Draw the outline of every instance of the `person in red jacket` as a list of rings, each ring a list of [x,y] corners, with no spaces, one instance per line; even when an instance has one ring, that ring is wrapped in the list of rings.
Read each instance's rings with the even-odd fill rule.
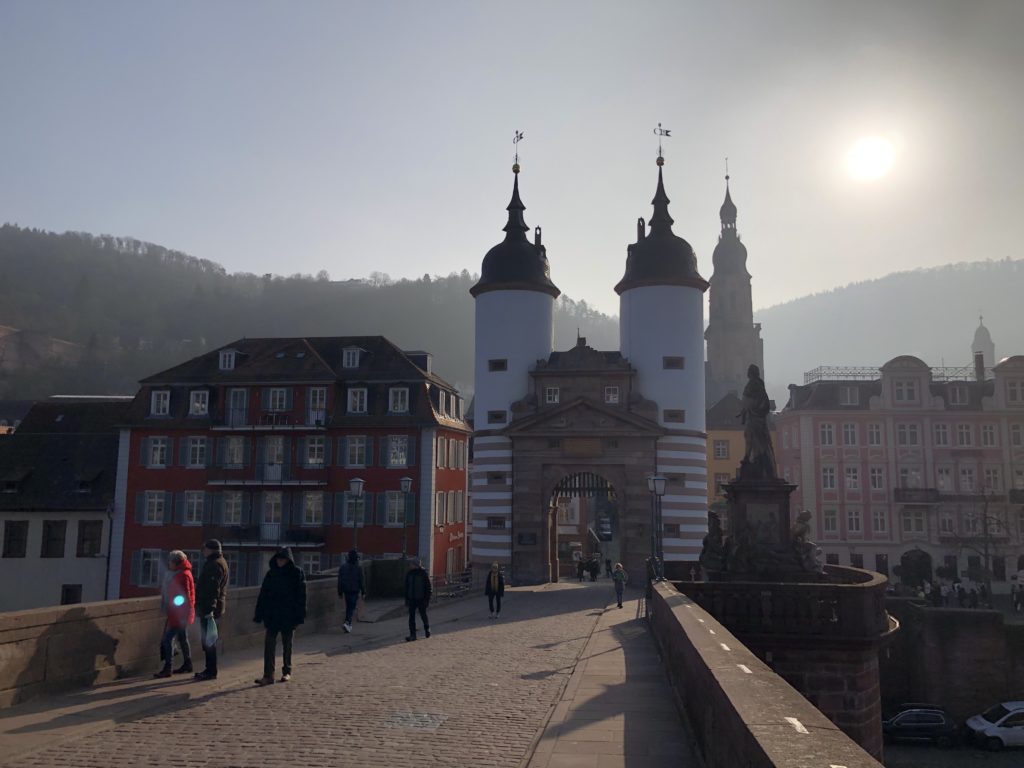
[[[166,678],[172,676],[173,642],[177,637],[183,657],[183,663],[179,668],[173,670],[173,674],[189,673],[193,671],[187,629],[194,622],[195,616],[194,604],[195,600],[195,590],[191,564],[184,553],[178,549],[169,553],[168,560],[168,572],[162,596],[162,605],[167,617],[161,643],[162,669],[153,676],[157,678]]]

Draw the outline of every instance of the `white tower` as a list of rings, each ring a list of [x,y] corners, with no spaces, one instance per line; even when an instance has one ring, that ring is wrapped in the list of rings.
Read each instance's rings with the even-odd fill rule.
[[[529,372],[539,359],[548,359],[553,349],[553,318],[554,302],[561,292],[550,280],[549,264],[538,226],[533,244],[528,239],[518,187],[519,166],[517,162],[513,167],[515,177],[504,241],[493,247],[483,259],[480,281],[469,290],[475,300],[475,354],[474,469],[471,481],[473,534],[471,558],[474,562],[510,564],[512,552],[512,444],[504,431],[510,420],[510,405],[526,396],[529,389]],[[495,527],[495,517],[504,519],[504,528]]]
[[[667,432],[657,443],[654,471],[668,478],[663,504],[663,524],[678,525],[679,535],[663,536],[665,563],[697,560],[707,528],[707,500],[703,295],[709,284],[700,276],[692,246],[674,233],[662,176],[663,159],[659,152],[657,188],[649,233],[645,234],[643,218],[638,221],[637,242],[628,247],[625,276],[614,288],[620,296],[620,351],[637,371],[636,385],[642,396],[659,404],[659,422]]]

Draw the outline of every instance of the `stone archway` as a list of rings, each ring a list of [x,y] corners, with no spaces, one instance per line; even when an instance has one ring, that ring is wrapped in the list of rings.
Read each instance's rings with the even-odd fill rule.
[[[613,483],[598,471],[576,471],[566,475],[554,484],[549,499],[552,518],[548,531],[551,568],[551,580],[578,578],[581,563],[585,572],[592,574],[591,563],[595,563],[599,575],[607,571],[606,561],[617,562],[621,556],[622,544],[622,520],[619,511],[619,496]]]

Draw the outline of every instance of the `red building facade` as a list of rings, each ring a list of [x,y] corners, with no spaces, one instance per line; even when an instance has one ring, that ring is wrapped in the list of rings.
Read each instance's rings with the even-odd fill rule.
[[[466,562],[465,533],[467,438],[463,400],[454,388],[432,372],[429,353],[403,352],[382,337],[244,339],[145,379],[131,409],[120,593],[124,597],[154,593],[167,551],[181,548],[195,560],[204,540],[221,539],[232,573],[232,585],[258,584],[274,549],[291,546],[298,564],[311,574],[337,566],[352,547],[371,558],[419,557],[433,576],[461,572]],[[353,479],[363,480],[361,498],[354,493]]]

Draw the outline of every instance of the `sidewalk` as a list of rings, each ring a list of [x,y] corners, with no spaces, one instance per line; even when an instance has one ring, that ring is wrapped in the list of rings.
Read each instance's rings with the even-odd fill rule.
[[[621,610],[612,605],[601,617],[528,763],[528,768],[660,768],[701,765],[677,712],[672,691],[653,640],[640,613],[641,600],[626,600]]]

